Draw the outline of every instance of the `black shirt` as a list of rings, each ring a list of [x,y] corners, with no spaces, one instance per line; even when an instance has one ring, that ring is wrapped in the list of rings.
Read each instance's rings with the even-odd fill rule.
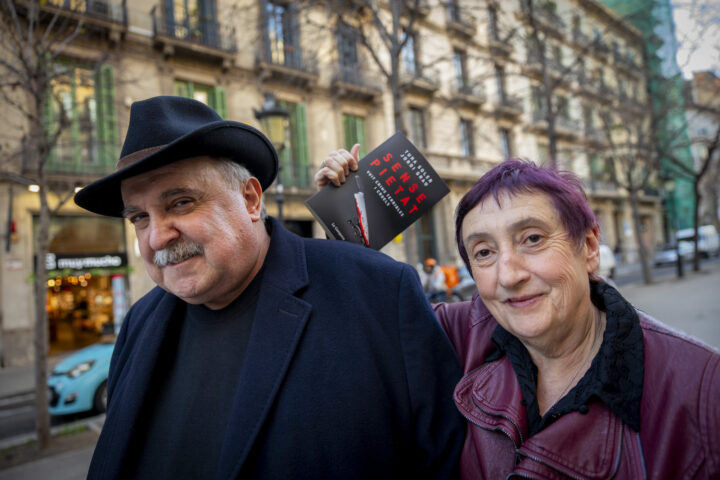
[[[144,415],[145,426],[137,437],[139,449],[135,451],[137,467],[134,473],[135,478],[162,479],[185,479],[214,478],[219,460],[223,442],[246,352],[259,291],[261,271],[244,292],[226,308],[213,311],[201,305],[186,305],[185,312],[177,315],[178,328],[177,335],[163,351],[165,365],[159,365],[153,375],[158,383],[156,393]]]
[[[514,336],[498,325],[492,338],[496,350],[489,355],[486,361],[493,361],[507,354],[520,385],[527,414],[529,435],[534,435],[567,413],[574,411],[587,414],[589,402],[600,401],[605,403],[622,421],[635,430],[639,432],[640,408],[644,371],[644,356],[642,332],[636,310],[614,288],[603,282],[590,282],[591,300],[595,306],[606,313],[606,326],[601,347],[586,373],[574,387],[541,417],[537,397],[537,369],[524,345]]]

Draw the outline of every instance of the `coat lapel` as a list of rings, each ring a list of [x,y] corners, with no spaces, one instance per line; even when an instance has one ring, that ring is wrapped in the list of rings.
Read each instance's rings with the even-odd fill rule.
[[[308,280],[304,246],[301,240],[283,229],[277,222],[271,219],[272,236],[270,246],[263,270],[263,277],[246,356],[225,439],[217,474],[217,478],[233,478],[237,477],[267,417],[289,367],[311,312],[311,305],[294,296],[294,292],[308,284]]]
[[[177,299],[174,295],[164,294],[151,315],[141,318],[134,318],[133,322],[142,322],[138,327],[142,330],[137,336],[139,344],[131,350],[131,358],[124,359],[126,366],[113,392],[109,411],[105,421],[103,432],[111,432],[111,435],[101,435],[96,451],[114,452],[114,455],[105,455],[100,461],[104,463],[100,468],[101,472],[120,472],[123,460],[127,454],[136,432],[136,428],[140,428],[139,416],[147,404],[146,399],[149,393],[154,391],[153,372],[158,363],[164,340],[168,338],[169,329],[172,324],[173,314],[178,305]],[[112,474],[100,475],[100,478],[112,478]],[[113,408],[114,404],[120,405],[120,411]],[[104,443],[104,448],[99,447]]]

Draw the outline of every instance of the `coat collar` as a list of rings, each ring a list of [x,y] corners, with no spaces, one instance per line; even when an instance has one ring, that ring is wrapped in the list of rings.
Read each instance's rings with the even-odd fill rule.
[[[548,428],[528,438],[527,418],[522,403],[522,393],[509,359],[505,356],[495,361],[487,363],[466,375],[458,384],[455,391],[455,402],[462,414],[474,425],[482,429],[502,433],[513,441],[517,452],[521,459],[513,471],[534,476],[549,468],[562,472],[572,478],[587,478],[592,479],[611,478],[618,468],[624,434],[632,435],[632,431],[602,403],[592,403],[586,415],[574,412],[565,415]]]
[[[271,235],[271,243],[265,260],[263,278],[245,360],[233,406],[217,473],[217,478],[237,478],[277,395],[310,316],[312,305],[293,295],[309,283],[304,244],[301,239],[283,228],[275,219],[269,219],[268,225]]]

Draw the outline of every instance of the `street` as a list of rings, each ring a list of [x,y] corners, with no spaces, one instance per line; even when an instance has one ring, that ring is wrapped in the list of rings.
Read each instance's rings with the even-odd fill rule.
[[[716,348],[720,348],[720,298],[717,287],[720,283],[720,258],[703,260],[701,272],[692,272],[691,265],[686,265],[685,278],[677,280],[674,267],[665,267],[654,270],[655,283],[651,285],[642,285],[638,268],[619,269],[616,283],[621,293],[635,306],[674,328],[696,337]],[[85,445],[73,450],[57,454],[0,471],[0,480],[54,478],[69,480],[85,478],[93,447]],[[15,437],[24,432],[33,432],[33,395],[20,398],[24,401],[3,406],[0,402],[0,444],[9,437]],[[58,425],[69,421],[96,422],[99,428],[103,421],[89,415],[75,415],[67,418],[53,418],[53,424]]]

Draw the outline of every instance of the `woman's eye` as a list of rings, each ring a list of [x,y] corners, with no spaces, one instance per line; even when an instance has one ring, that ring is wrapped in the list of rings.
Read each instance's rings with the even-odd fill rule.
[[[538,234],[532,234],[527,237],[527,241],[530,243],[537,243],[541,240],[541,236]]]

